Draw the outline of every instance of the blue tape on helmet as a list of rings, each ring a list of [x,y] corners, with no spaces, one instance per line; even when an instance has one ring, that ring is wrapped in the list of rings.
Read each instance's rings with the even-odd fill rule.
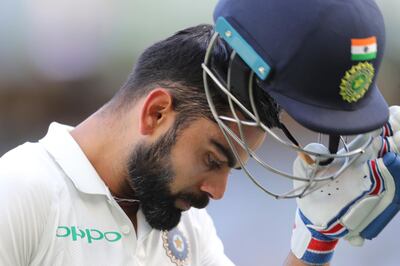
[[[241,36],[224,17],[219,17],[216,22],[215,29],[220,35],[236,52],[246,63],[252,70],[260,79],[265,80],[270,72],[271,68],[261,57]]]

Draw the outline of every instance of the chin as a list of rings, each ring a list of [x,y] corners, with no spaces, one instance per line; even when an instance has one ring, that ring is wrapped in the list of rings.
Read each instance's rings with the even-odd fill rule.
[[[147,221],[152,228],[159,230],[170,230],[176,227],[179,223],[181,218],[182,212],[183,211],[177,208],[174,208],[174,211],[170,210],[167,212],[163,212],[165,213],[157,215],[151,214],[153,215],[146,215],[144,212]]]

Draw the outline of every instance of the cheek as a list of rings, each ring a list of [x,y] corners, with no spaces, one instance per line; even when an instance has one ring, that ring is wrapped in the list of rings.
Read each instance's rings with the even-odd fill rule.
[[[199,151],[193,150],[188,149],[190,148],[185,148],[180,150],[174,148],[171,154],[171,160],[172,166],[174,170],[175,176],[171,186],[171,191],[174,193],[189,189],[193,190],[193,187],[199,186],[201,179],[202,174],[204,171],[204,164],[200,158]]]

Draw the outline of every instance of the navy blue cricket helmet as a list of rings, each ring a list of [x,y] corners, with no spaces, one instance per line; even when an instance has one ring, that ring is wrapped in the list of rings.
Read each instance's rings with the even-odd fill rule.
[[[277,137],[269,128],[274,125],[282,129],[291,142],[288,146],[305,153],[326,158],[320,162],[329,163],[333,158],[351,156],[361,153],[366,144],[358,149],[341,154],[337,154],[340,136],[369,132],[380,128],[387,122],[389,114],[388,106],[376,85],[376,79],[382,59],[385,43],[385,32],[382,14],[373,0],[219,0],[214,12],[215,29],[216,33],[209,47],[203,67],[206,92],[209,88],[208,83],[211,78],[227,96],[232,110],[238,107],[250,121],[236,121],[238,125],[259,126],[274,137]],[[329,154],[321,154],[304,150],[280,122],[275,125],[265,118],[272,114],[265,113],[265,100],[271,98],[300,124],[313,131],[330,135]],[[226,76],[222,78],[212,66],[212,45],[216,38],[223,38],[232,49],[231,59]],[[231,118],[216,114],[211,97],[208,98],[213,113],[222,130],[244,146],[246,141],[239,136],[234,137],[222,123],[228,121],[233,122],[237,116]],[[251,157],[256,156],[249,151]],[[278,137],[279,142],[285,143]]]
[[[367,132],[381,127],[388,120],[388,106],[376,85],[376,79],[382,59],[385,43],[385,32],[383,18],[374,0],[221,0],[215,9],[214,16],[216,30],[258,76],[260,87],[275,99],[279,105],[301,124],[310,129],[321,133],[347,135]]]

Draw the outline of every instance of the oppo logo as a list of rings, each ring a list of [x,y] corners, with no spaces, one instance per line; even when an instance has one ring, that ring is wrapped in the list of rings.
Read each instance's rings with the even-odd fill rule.
[[[77,241],[79,239],[84,239],[90,244],[94,242],[92,241],[98,241],[102,240],[110,242],[115,242],[119,241],[122,237],[122,236],[119,232],[113,231],[103,232],[97,229],[92,228],[82,229],[79,228],[75,226],[67,227],[69,226],[58,226],[56,234],[57,237],[62,238],[66,238],[71,237],[73,241]]]

